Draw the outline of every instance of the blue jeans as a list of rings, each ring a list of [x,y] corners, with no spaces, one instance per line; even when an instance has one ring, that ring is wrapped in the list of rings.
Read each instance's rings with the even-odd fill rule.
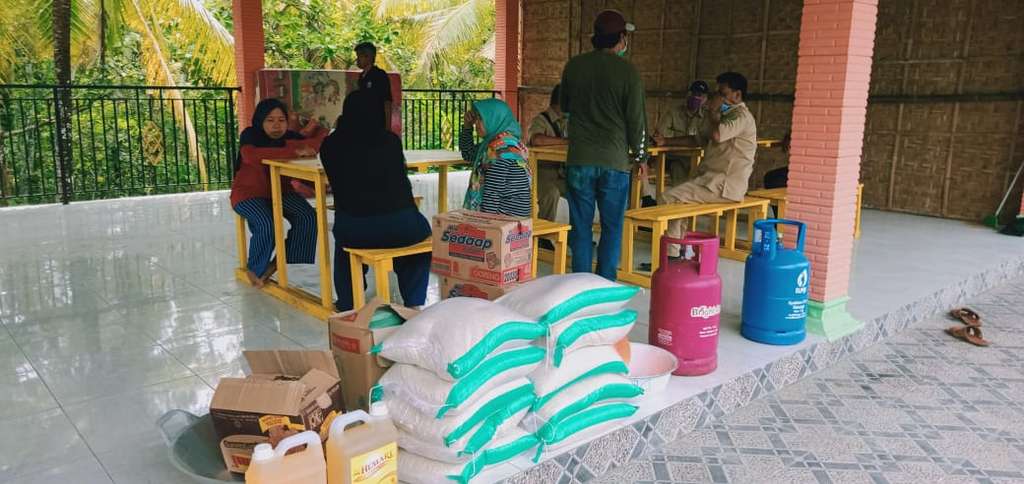
[[[593,223],[596,207],[600,214],[601,234],[597,258],[597,274],[611,281],[616,281],[620,256],[622,235],[625,212],[628,202],[630,183],[630,173],[596,166],[568,166],[567,171],[568,198],[570,213],[570,221],[572,228],[569,235],[569,244],[572,254],[572,272],[590,272],[592,267]]]
[[[393,213],[366,217],[351,217],[339,210],[335,215],[335,224],[333,230],[336,244],[335,248],[334,277],[337,299],[335,306],[339,312],[353,309],[350,255],[343,248],[396,248],[417,244],[431,235],[430,224],[414,207]],[[411,307],[425,304],[431,260],[431,253],[426,253],[397,258],[394,262],[394,270],[398,277],[399,288],[405,306]]]

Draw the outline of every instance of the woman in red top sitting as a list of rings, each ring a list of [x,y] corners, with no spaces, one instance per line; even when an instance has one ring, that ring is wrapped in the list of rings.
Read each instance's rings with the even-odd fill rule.
[[[297,132],[289,129],[288,108],[278,99],[265,99],[256,106],[251,126],[245,129],[240,135],[240,154],[236,163],[230,198],[233,209],[247,221],[252,236],[248,253],[247,272],[250,283],[260,288],[277,267],[271,260],[275,247],[269,174],[269,168],[261,162],[266,159],[308,158],[315,156],[327,132],[313,121]],[[297,194],[288,183],[282,183],[283,214],[291,226],[286,240],[286,259],[288,263],[312,264],[315,260],[316,236],[316,213],[306,200]]]

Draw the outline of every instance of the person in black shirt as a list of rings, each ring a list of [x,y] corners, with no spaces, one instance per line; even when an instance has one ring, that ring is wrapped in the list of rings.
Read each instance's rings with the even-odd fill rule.
[[[362,71],[359,78],[358,85],[360,90],[369,90],[377,96],[384,112],[384,125],[386,129],[390,129],[391,123],[393,97],[391,91],[390,80],[386,72],[375,65],[377,49],[371,42],[362,42],[354,48],[357,55],[357,65]]]
[[[353,309],[350,258],[343,248],[396,248],[417,244],[431,236],[430,224],[417,208],[408,176],[401,141],[397,135],[383,128],[383,114],[372,92],[361,90],[348,94],[334,132],[325,139],[320,149],[320,156],[333,191],[336,210],[333,232],[336,241],[334,271],[334,279],[337,297],[336,307],[339,312]],[[393,262],[404,304],[410,307],[425,305],[431,259],[430,253],[398,258]]]

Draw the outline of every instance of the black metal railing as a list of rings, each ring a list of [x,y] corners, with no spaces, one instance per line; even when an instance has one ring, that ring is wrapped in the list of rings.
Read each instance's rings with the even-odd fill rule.
[[[412,89],[403,91],[402,105],[403,145],[405,149],[457,149],[459,131],[465,111],[469,109],[474,101],[496,97],[498,93],[494,91],[480,90],[435,90]]]
[[[226,188],[230,185],[237,142],[235,107],[236,88],[74,85],[61,88],[53,85],[0,85],[0,204],[46,203]],[[69,121],[65,146],[60,144],[57,134],[61,118]],[[55,102],[66,91],[68,102]],[[60,109],[67,109],[71,112],[62,117]]]
[[[0,206],[110,198],[229,188],[233,173],[233,163],[237,153],[236,88],[75,85],[62,88],[54,85],[0,85]],[[464,112],[477,100],[497,97],[497,92],[481,90],[403,90],[403,145],[407,149],[457,149],[459,130]],[[61,118],[67,121],[67,138],[57,136]],[[66,103],[57,101],[66,93]]]

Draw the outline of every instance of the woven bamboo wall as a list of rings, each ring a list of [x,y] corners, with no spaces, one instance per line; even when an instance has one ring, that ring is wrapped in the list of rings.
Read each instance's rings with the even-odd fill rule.
[[[930,215],[975,220],[994,210],[1018,165],[1024,161],[1024,113],[1019,99],[958,102],[937,96],[1024,93],[1024,0],[880,0],[877,36],[861,178],[865,185],[865,206]],[[720,71],[735,70],[747,75],[754,96],[793,95],[802,0],[523,0],[523,119],[528,119],[547,104],[548,89],[558,82],[562,65],[572,55],[590,49],[591,20],[602,8],[619,8],[638,26],[628,54],[641,73],[648,91],[649,122],[656,122],[660,112],[680,102],[679,96],[693,78],[711,82]],[[789,128],[792,108],[789,98],[749,101],[761,137],[781,137]],[[759,151],[751,186],[759,186],[764,172],[786,164],[786,156],[778,148]],[[908,96],[934,96],[911,101]]]

